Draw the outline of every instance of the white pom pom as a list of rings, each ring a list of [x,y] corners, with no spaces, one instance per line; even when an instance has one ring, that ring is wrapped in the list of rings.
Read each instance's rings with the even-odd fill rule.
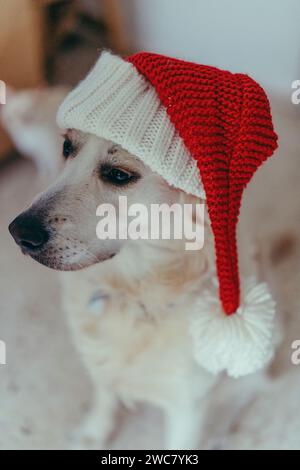
[[[267,285],[263,283],[255,286],[255,280],[252,278],[245,283],[241,304],[236,313],[228,316],[223,312],[221,304],[217,294],[207,290],[199,296],[195,310],[190,317],[190,332],[193,338],[195,358],[200,365],[215,374],[224,370],[232,377],[237,377],[251,373],[261,368],[269,362],[274,352],[272,337],[273,339],[275,304],[272,298]]]

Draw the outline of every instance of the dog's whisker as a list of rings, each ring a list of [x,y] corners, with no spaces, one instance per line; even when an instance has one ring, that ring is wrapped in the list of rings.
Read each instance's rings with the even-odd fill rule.
[[[88,249],[91,247],[94,242],[94,241],[87,245],[87,247],[80,247],[80,252],[76,254],[83,254],[88,256],[91,261],[95,261],[96,262],[98,261],[98,257]],[[70,242],[76,244],[78,243],[78,240],[70,235],[68,237],[68,242]],[[65,237],[61,234],[58,232],[56,235],[57,237],[65,240]],[[79,266],[84,267],[81,263],[77,263],[78,265]]]

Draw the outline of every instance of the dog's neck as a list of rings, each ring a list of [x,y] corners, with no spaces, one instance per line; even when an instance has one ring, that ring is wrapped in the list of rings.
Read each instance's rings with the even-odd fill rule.
[[[140,303],[146,311],[152,312],[177,305],[183,304],[188,300],[190,302],[193,297],[198,295],[201,290],[211,277],[214,265],[212,241],[209,235],[201,251],[185,251],[183,241],[151,242],[129,242],[115,258],[87,269],[85,273],[88,277],[92,287],[91,296],[92,304],[94,299],[103,296],[126,298],[131,302]]]
[[[85,269],[61,274],[64,287],[63,302],[73,318],[77,316],[81,320],[87,313],[100,318],[104,314],[111,316],[121,312],[123,317],[150,322],[162,320],[170,315],[175,316],[193,309],[194,304],[204,288],[208,286],[214,274],[214,260],[213,239],[208,231],[203,249],[196,251],[185,251],[183,241],[150,242],[146,241],[136,242],[127,242],[115,257],[105,262],[96,264]],[[72,298],[72,308],[67,308]]]

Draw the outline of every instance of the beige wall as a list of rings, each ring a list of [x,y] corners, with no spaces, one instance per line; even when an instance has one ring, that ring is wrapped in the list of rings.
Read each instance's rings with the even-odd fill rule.
[[[42,18],[41,9],[38,1],[28,0],[1,0],[0,29],[0,80],[17,88],[35,86],[43,81],[43,53]],[[0,128],[0,157],[4,155],[10,148],[9,140]]]

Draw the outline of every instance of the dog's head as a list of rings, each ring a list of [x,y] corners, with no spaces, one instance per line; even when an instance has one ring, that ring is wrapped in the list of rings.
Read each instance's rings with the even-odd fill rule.
[[[41,194],[37,196],[29,208],[23,212],[10,224],[9,229],[16,242],[25,254],[29,254],[35,260],[49,267],[60,270],[76,270],[110,258],[117,254],[126,242],[118,238],[101,240],[96,235],[96,228],[99,217],[95,214],[99,204],[108,203],[115,207],[118,217],[119,195],[127,196],[128,205],[141,202],[146,206],[163,203],[172,204],[178,201],[181,191],[169,186],[162,177],[152,171],[137,158],[111,142],[79,131],[71,130],[66,133],[63,149],[63,155],[66,161],[64,169],[54,184]]]

